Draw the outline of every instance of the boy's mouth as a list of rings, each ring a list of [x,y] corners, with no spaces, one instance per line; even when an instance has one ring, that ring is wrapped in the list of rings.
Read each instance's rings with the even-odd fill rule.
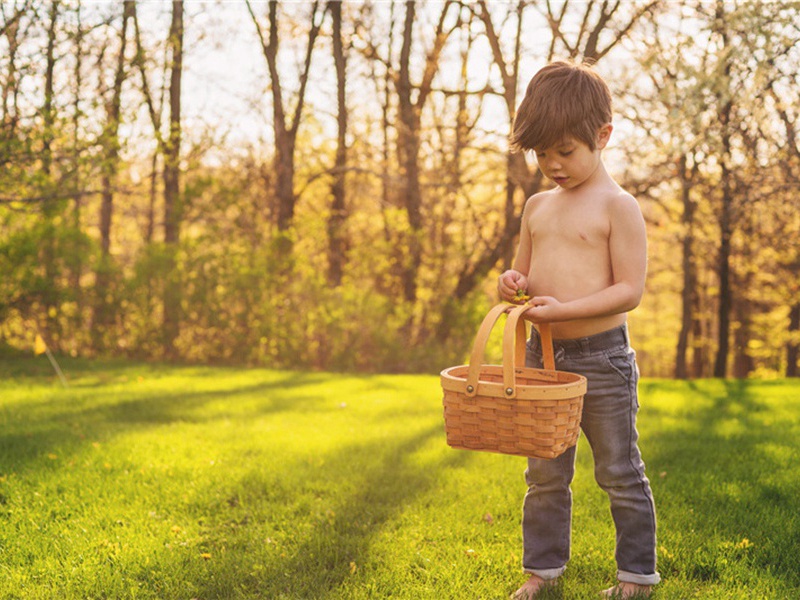
[[[553,177],[553,181],[558,185],[562,185],[568,181],[568,177]]]

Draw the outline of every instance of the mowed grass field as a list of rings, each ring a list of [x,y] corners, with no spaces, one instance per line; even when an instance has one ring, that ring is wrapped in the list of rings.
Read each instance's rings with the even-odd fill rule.
[[[453,450],[445,445],[438,376],[364,376],[74,361],[63,362],[71,387],[63,390],[44,357],[0,360],[0,598],[321,599],[503,599],[522,583],[520,524],[525,462],[522,458]],[[659,569],[663,577],[655,599],[800,599],[800,381],[643,381],[640,390],[641,445],[656,499],[659,521]],[[594,484],[589,449],[581,439],[574,487],[573,556],[562,584],[549,598],[590,599],[614,582],[614,532],[605,496]]]

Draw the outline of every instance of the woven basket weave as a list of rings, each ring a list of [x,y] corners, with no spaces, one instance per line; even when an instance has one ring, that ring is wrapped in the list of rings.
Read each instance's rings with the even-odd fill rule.
[[[486,451],[529,457],[552,459],[576,444],[579,436],[582,406],[587,384],[586,378],[577,374],[555,370],[551,335],[548,323],[540,325],[545,370],[525,367],[526,326],[521,316],[531,306],[525,305],[511,309],[505,327],[503,341],[503,365],[482,365],[487,340],[497,320],[512,307],[504,303],[493,308],[484,319],[475,341],[469,365],[451,367],[441,372],[445,427],[448,445],[455,448]]]

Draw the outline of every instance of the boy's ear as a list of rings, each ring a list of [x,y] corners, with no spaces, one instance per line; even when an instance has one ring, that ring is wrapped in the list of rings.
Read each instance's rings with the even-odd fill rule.
[[[611,123],[607,123],[598,128],[596,147],[600,150],[604,149],[608,143],[610,139],[611,132],[613,131],[613,126]]]

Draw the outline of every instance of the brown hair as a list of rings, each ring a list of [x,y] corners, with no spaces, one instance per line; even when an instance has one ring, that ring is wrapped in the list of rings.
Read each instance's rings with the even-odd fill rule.
[[[609,89],[604,80],[587,65],[557,61],[547,65],[535,74],[528,85],[525,96],[521,102],[514,120],[510,142],[512,149],[518,150],[542,149],[552,147],[568,135],[584,142],[594,151],[598,129],[612,119],[612,101]]]

